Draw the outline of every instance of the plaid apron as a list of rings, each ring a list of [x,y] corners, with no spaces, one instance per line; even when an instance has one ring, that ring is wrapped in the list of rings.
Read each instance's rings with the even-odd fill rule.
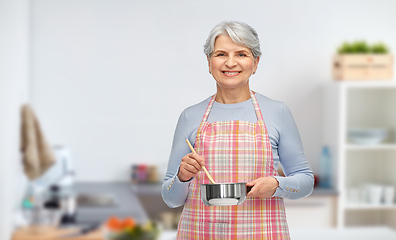
[[[210,183],[204,172],[200,171],[190,183],[188,195],[178,227],[177,239],[195,239],[204,240],[211,239],[215,240],[222,239],[258,239],[275,240],[290,239],[286,217],[283,199],[278,197],[268,199],[248,198],[241,205],[229,206],[205,206],[201,200],[200,191],[200,185]],[[277,175],[277,171],[274,167],[272,149],[266,127],[258,104],[253,92],[251,92],[251,97],[258,120],[255,124],[236,120],[232,121],[207,123],[207,119],[213,105],[216,95],[212,97],[197,133],[195,148],[198,154],[205,157],[205,166],[217,183],[227,183],[248,182],[261,177]]]

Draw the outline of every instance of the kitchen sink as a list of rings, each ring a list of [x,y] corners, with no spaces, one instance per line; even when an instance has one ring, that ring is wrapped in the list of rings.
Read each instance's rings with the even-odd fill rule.
[[[78,194],[76,199],[78,208],[79,207],[115,207],[119,205],[115,196],[111,194],[97,193],[81,193],[79,194]]]

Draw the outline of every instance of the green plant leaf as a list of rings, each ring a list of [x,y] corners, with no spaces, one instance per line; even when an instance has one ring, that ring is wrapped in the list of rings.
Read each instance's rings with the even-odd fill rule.
[[[370,52],[370,48],[366,42],[364,41],[356,41],[353,45],[353,47],[354,51],[352,52],[359,54],[365,53],[369,53]]]
[[[350,43],[346,42],[344,42],[338,49],[338,53],[340,54],[344,54],[353,53],[353,47]]]
[[[389,51],[385,44],[381,43],[377,43],[372,45],[370,51],[371,49],[371,53],[376,54],[387,54]]]
[[[386,45],[382,43],[378,43],[370,45],[368,45],[366,41],[360,40],[362,41],[356,41],[351,43],[347,42],[344,42],[337,50],[338,54],[367,54],[371,53],[376,54],[385,54],[389,53],[389,50]]]

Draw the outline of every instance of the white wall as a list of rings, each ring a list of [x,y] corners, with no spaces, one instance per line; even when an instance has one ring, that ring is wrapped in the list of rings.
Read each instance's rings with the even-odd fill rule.
[[[0,31],[1,35],[0,40],[0,239],[5,240],[10,239],[12,225],[11,220],[12,210],[18,205],[18,189],[22,176],[21,160],[19,152],[20,104],[28,99],[28,40],[28,32],[29,0],[0,0]]]
[[[257,74],[251,78],[251,88],[271,98],[285,102],[290,108],[298,125],[307,156],[314,170],[317,170],[322,138],[322,83],[331,79],[331,57],[341,42],[363,39],[370,42],[382,40],[392,48],[396,46],[396,32],[394,28],[396,21],[396,0],[373,0],[369,1],[345,0],[319,1],[315,0],[283,1],[257,0],[248,1],[226,0],[182,1],[78,0],[36,0],[32,3],[32,70],[32,102],[41,121],[48,138],[53,144],[63,144],[72,147],[76,155],[79,180],[114,180],[127,179],[130,164],[142,162],[155,163],[165,167],[171,146],[174,129],[179,115],[183,109],[202,100],[215,92],[215,84],[208,72],[206,59],[202,47],[212,27],[223,20],[237,20],[246,22],[255,28],[260,36],[263,54]]]

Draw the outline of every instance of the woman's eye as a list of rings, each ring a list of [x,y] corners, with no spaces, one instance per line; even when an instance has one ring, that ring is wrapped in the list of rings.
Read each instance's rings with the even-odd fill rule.
[[[217,54],[217,56],[225,56],[225,54],[224,53],[221,53]]]
[[[247,55],[243,53],[239,53],[238,56],[239,57],[245,57]]]

